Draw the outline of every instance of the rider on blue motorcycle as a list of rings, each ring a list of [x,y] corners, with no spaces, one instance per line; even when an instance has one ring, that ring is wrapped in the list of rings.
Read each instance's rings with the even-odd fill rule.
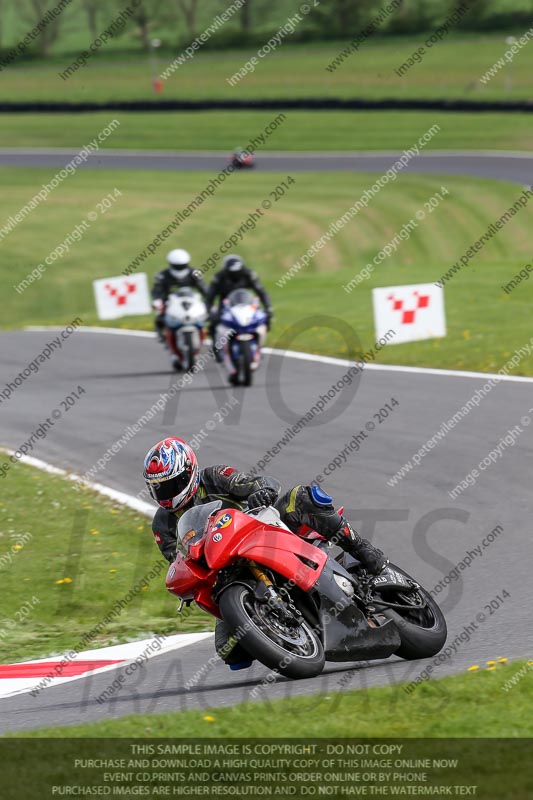
[[[265,309],[267,316],[267,329],[269,329],[273,314],[270,298],[260,281],[256,273],[248,268],[240,256],[232,254],[224,258],[221,270],[215,273],[207,291],[206,304],[211,311],[210,320],[210,334],[214,343],[215,339],[215,332],[220,316],[223,301],[233,290],[241,288],[248,289],[257,294]],[[215,348],[215,355],[218,361],[222,360],[219,353]],[[218,306],[214,306],[218,298]]]

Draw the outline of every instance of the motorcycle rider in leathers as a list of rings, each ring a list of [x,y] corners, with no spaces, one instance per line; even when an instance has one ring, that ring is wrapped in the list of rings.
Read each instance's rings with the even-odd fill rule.
[[[207,289],[200,272],[190,266],[191,256],[186,250],[176,249],[169,252],[167,256],[168,267],[162,270],[155,275],[152,291],[152,305],[157,314],[154,321],[156,330],[161,341],[165,341],[164,331],[165,327],[164,319],[166,304],[170,293],[179,289],[188,287],[197,290],[205,301]]]
[[[283,522],[296,534],[302,526],[308,526],[328,540],[332,541],[358,560],[369,573],[378,574],[388,562],[383,553],[357,534],[347,520],[335,511],[331,498],[318,486],[298,485],[280,496],[280,484],[275,478],[264,476],[252,477],[230,466],[220,465],[200,469],[194,451],[185,441],[175,437],[168,437],[151,448],[145,458],[143,475],[151,495],[160,506],[153,519],[152,528],[156,542],[165,558],[171,563],[175,560],[177,547],[177,523],[183,513],[193,506],[222,499],[224,508],[241,509],[272,505],[277,509]],[[229,634],[224,622],[217,620],[215,635],[215,645],[218,655],[233,669],[240,669],[251,665],[250,656]]]
[[[264,307],[267,318],[266,324],[269,331],[273,314],[270,298],[258,277],[257,273],[248,268],[240,256],[232,254],[225,257],[219,271],[215,273],[207,291],[206,302],[207,306],[210,311],[210,334],[214,344],[216,337],[216,329],[222,309],[224,299],[235,289],[248,289],[257,294]],[[213,346],[214,351],[217,361],[222,362],[222,357],[217,348]]]

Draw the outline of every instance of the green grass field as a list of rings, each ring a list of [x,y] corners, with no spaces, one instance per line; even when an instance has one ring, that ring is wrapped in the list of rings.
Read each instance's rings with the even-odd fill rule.
[[[260,165],[261,153],[271,151],[319,151],[402,150],[412,147],[432,125],[439,124],[441,131],[427,145],[426,150],[457,149],[515,150],[530,151],[533,147],[533,117],[527,114],[484,113],[480,114],[424,112],[325,112],[285,111],[286,118],[259,147],[257,157]],[[189,112],[129,113],[120,111],[82,114],[3,114],[0,129],[0,147],[60,147],[80,149],[98,136],[114,118],[121,123],[101,145],[105,149],[198,150],[218,150],[230,152],[237,145],[245,146],[264,131],[280,111]]]
[[[293,322],[323,312],[344,320],[355,328],[366,350],[375,342],[370,289],[380,286],[435,281],[518,199],[520,188],[506,183],[467,179],[402,175],[386,187],[296,275],[280,289],[275,283],[373,183],[377,175],[297,173],[289,192],[260,217],[255,230],[248,230],[236,248],[259,273],[273,296],[277,319],[268,344],[283,345],[283,330]],[[91,289],[91,280],[120,274],[173,218],[176,210],[186,207],[212,176],[206,173],[144,173],[81,171],[66,180],[2,242],[5,262],[11,266],[0,278],[0,291],[9,301],[4,305],[3,326],[64,323],[79,315],[86,324],[98,324]],[[447,338],[386,347],[378,356],[384,363],[497,371],[531,336],[530,316],[533,282],[524,281],[509,295],[501,289],[531,258],[531,208],[524,209],[448,284],[445,293],[448,330]],[[151,277],[162,265],[166,251],[177,245],[189,249],[198,267],[234,233],[286,175],[235,174],[196,210],[142,267]],[[445,183],[451,193],[375,271],[350,294],[342,289]],[[41,278],[19,295],[13,287],[41,263],[115,186],[123,193],[108,212],[93,222],[81,241],[72,245],[68,253],[47,268]],[[0,201],[0,221],[19,210],[53,173],[49,170],[3,169],[0,176],[6,190]],[[307,330],[290,347],[330,355],[345,355],[345,345],[326,330],[314,328],[311,321]],[[122,326],[151,328],[149,316],[120,319]],[[533,374],[533,357],[528,356],[516,367],[517,374]]]
[[[1,480],[2,498],[0,505],[0,576],[2,583],[2,605],[0,623],[0,648],[4,651],[1,662],[10,663],[30,658],[45,657],[70,650],[110,612],[116,601],[122,599],[139,580],[147,587],[88,644],[79,649],[88,649],[138,638],[148,638],[155,633],[171,634],[183,631],[210,630],[212,626],[210,618],[198,610],[191,613],[185,623],[175,616],[176,602],[165,590],[166,564],[155,578],[142,580],[162,558],[153,540],[150,520],[87,490],[78,489],[68,481],[16,463]],[[28,614],[21,610],[26,602],[31,608]],[[33,498],[32,502],[21,503],[21,497]],[[0,452],[0,462],[5,462],[4,454]]]
[[[533,67],[533,47],[527,44],[516,55],[512,64],[506,66],[485,85],[479,80],[508,49],[505,34],[454,34],[428,51],[424,59],[401,77],[395,72],[428,36],[421,35],[369,40],[332,72],[325,69],[347,45],[347,41],[294,45],[288,41],[259,62],[255,70],[233,86],[227,81],[258,51],[258,47],[218,51],[200,50],[195,58],[182,65],[166,80],[162,94],[155,95],[152,84],[153,78],[162,73],[182,51],[167,51],[161,54],[157,66],[143,53],[133,56],[102,51],[65,81],[59,75],[76,57],[76,53],[42,61],[15,62],[2,71],[2,98],[6,101],[97,101],[155,99],[290,98],[300,97],[417,98],[458,98],[478,100],[532,99],[531,74]]]

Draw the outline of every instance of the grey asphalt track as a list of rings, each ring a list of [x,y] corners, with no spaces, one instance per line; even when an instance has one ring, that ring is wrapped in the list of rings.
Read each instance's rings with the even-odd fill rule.
[[[315,478],[369,421],[376,426],[325,483],[358,529],[431,590],[499,524],[504,529],[438,597],[448,618],[449,644],[455,642],[456,651],[432,672],[436,676],[465,671],[468,666],[503,656],[510,659],[533,656],[533,632],[530,618],[532,542],[529,522],[533,512],[530,488],[533,428],[520,421],[532,408],[531,382],[502,382],[393,489],[386,482],[485,382],[487,378],[376,369],[365,369],[359,383],[344,389],[319,417],[276,454],[266,468],[288,486]],[[175,377],[169,373],[166,354],[154,339],[76,331],[36,374],[32,373],[0,407],[0,443],[16,449],[79,383],[88,393],[57,420],[44,440],[39,438],[31,455],[82,474],[149,408]],[[198,674],[214,654],[211,640],[151,659],[145,668],[128,679],[114,700],[100,705],[95,699],[119,673],[111,672],[44,690],[36,698],[23,694],[0,701],[0,732],[93,721],[133,713],[203,709],[243,702],[284,698],[289,708],[294,696],[310,695],[307,708],[312,715],[334,713],[334,700],[318,700],[312,695],[412,680],[434,660],[407,663],[397,659],[365,665],[329,664],[321,677],[295,683],[278,678],[259,690],[257,686],[269,673],[261,665],[244,672],[231,672],[220,663]],[[94,480],[132,494],[139,493],[142,456],[153,442],[171,433],[190,438],[205,429],[198,453],[202,464],[229,463],[247,470],[281,438],[288,424],[298,419],[347,371],[345,366],[271,355],[266,358],[251,389],[229,389],[220,369],[211,361],[181,392],[178,403],[167,406],[119,451]],[[56,334],[51,332],[4,332],[0,334],[0,392],[27,366]],[[524,428],[516,442],[455,501],[447,494],[516,424]],[[239,401],[225,421],[218,423],[216,411],[233,396]],[[399,404],[381,423],[374,415],[395,397]],[[434,713],[444,712],[450,699],[444,690],[435,701]],[[497,609],[490,608],[490,602],[505,591],[511,595]],[[198,682],[188,691],[183,684],[197,674]],[[31,548],[26,548],[17,558],[31,558]],[[281,407],[279,387],[290,416]]]
[[[533,156],[526,153],[470,151],[425,151],[418,156],[414,156],[407,166],[406,171],[425,174],[465,175],[473,177],[498,179],[529,185],[533,182]],[[79,168],[163,170],[168,171],[219,171],[227,165],[227,152],[124,151],[107,149],[99,151],[88,157],[87,162]],[[329,171],[384,172],[393,164],[400,152],[368,152],[347,153],[307,153],[299,152],[261,153],[257,158],[257,170],[262,171]],[[0,166],[28,166],[58,168],[64,167],[79,151],[72,149],[31,149],[1,148],[0,153]]]

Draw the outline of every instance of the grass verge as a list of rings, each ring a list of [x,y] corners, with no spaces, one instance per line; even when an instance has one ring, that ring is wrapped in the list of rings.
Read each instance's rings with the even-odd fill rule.
[[[259,59],[255,70],[233,86],[228,82],[257,52],[257,46],[225,51],[202,50],[180,67],[165,81],[162,94],[155,96],[152,83],[154,76],[162,74],[179,53],[161,52],[155,65],[145,53],[129,55],[102,53],[90,59],[85,68],[80,69],[65,81],[59,76],[77,56],[56,57],[52,60],[14,63],[2,72],[2,97],[4,101],[95,101],[156,99],[220,99],[324,97],[395,98],[457,98],[477,100],[531,99],[531,73],[533,65],[533,48],[525,45],[515,57],[512,65],[506,64],[485,85],[480,79],[508,50],[504,35],[498,33],[476,34],[452,34],[432,48],[427,48],[423,59],[401,76],[395,72],[429,36],[423,33],[411,36],[370,39],[333,71],[326,69],[348,45],[347,40],[297,45],[286,42],[265,58]]]
[[[138,581],[147,586],[82,650],[147,637],[156,632],[165,634],[211,629],[210,619],[200,611],[192,612],[184,624],[175,615],[176,602],[165,590],[166,562],[159,575],[152,579],[145,578],[159,561],[163,561],[153,540],[150,520],[89,490],[75,487],[71,482],[19,463],[12,466],[2,482],[2,500],[0,504],[0,578],[2,582],[2,607],[0,623],[0,640],[4,658],[10,663],[26,659],[45,657],[69,650],[110,612],[116,601],[123,599]],[[21,610],[27,602],[31,610],[26,614]],[[31,502],[21,502],[21,498],[32,498]]]
[[[530,150],[532,145],[532,118],[530,114],[430,112],[285,111],[286,119],[259,148],[257,155],[260,163],[261,152],[277,151],[321,151],[402,150],[414,146],[421,136],[436,123],[442,128],[425,149]],[[60,147],[80,149],[94,139],[115,118],[121,123],[101,145],[107,149],[220,150],[229,152],[238,145],[244,146],[258,138],[279,111],[179,112],[130,113],[121,111],[80,114],[2,114],[2,125],[0,129],[0,147]]]
[[[337,334],[313,324],[315,314],[327,314],[356,328],[363,350],[369,350],[375,341],[371,297],[372,287],[437,281],[517,199],[522,188],[501,182],[403,174],[374,197],[314,258],[282,287],[276,283],[379,176],[371,174],[297,173],[286,195],[274,202],[269,195],[287,175],[258,173],[233,175],[197,208],[160,247],[137,266],[151,277],[163,265],[166,252],[177,245],[192,252],[195,265],[202,265],[239,227],[244,233],[234,248],[257,270],[272,294],[277,317],[268,344],[330,355],[348,355],[346,344]],[[121,273],[205,186],[213,176],[206,173],[162,173],[115,171],[81,171],[66,180],[1,242],[9,269],[0,276],[0,292],[10,301],[4,305],[3,323],[6,328],[30,324],[63,324],[78,314],[85,324],[98,324],[91,289],[91,280]],[[496,372],[531,337],[530,310],[533,297],[533,282],[523,279],[509,295],[502,288],[531,260],[531,208],[522,209],[445,287],[448,334],[445,338],[388,346],[377,357],[384,363]],[[0,219],[5,219],[24,205],[53,173],[47,169],[0,169],[0,177],[6,190],[0,200]],[[98,218],[77,242],[21,294],[13,288],[44,260],[115,186],[123,193],[106,213]],[[349,294],[343,289],[418,212],[444,183],[450,193],[378,267]],[[286,328],[305,317],[310,321],[300,336],[292,340],[282,335]],[[150,317],[132,317],[117,321],[124,327],[152,328]],[[269,196],[273,206],[245,230],[242,226]],[[533,355],[527,355],[516,365],[515,374],[533,374]]]

